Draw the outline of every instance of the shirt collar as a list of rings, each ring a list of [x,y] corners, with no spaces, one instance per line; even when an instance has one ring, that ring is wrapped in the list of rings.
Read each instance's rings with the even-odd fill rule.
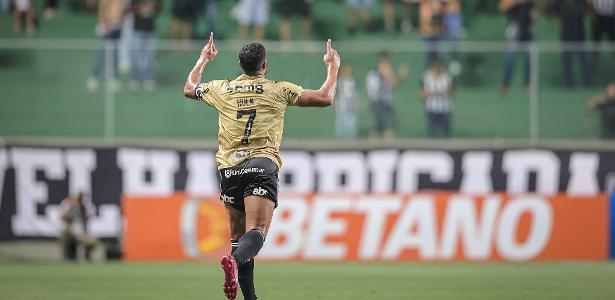
[[[242,74],[235,79],[236,81],[247,80],[252,80],[260,78],[261,77],[255,76],[251,76],[244,74]]]

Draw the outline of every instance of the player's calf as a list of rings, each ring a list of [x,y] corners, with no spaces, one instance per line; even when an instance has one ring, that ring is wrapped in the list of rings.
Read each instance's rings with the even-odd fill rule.
[[[249,262],[252,258],[258,254],[264,243],[265,238],[263,233],[259,230],[253,229],[248,232],[241,237],[239,241],[239,245],[237,249],[233,254],[233,257],[239,266]]]

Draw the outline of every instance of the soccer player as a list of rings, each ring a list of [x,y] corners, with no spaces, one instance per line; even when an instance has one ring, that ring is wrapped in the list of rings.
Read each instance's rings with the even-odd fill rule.
[[[232,255],[222,257],[221,262],[225,277],[224,284],[224,293],[228,299],[235,299],[239,284],[245,300],[257,299],[253,281],[254,258],[262,247],[268,231],[274,209],[277,205],[278,173],[281,163],[279,148],[282,137],[285,111],[289,105],[309,107],[325,107],[331,105],[335,95],[340,58],[336,50],[332,48],[330,38],[326,45],[326,54],[322,57],[327,71],[326,80],[318,90],[309,90],[288,82],[267,80],[265,77],[268,66],[264,46],[259,43],[250,43],[242,47],[239,53],[239,64],[244,74],[233,80],[214,80],[201,84],[202,73],[206,67],[217,55],[212,32],[209,41],[204,47],[196,64],[189,74],[183,91],[186,97],[202,101],[216,109],[219,115],[218,151],[216,155],[216,160],[220,178],[221,198],[226,207],[230,222]]]

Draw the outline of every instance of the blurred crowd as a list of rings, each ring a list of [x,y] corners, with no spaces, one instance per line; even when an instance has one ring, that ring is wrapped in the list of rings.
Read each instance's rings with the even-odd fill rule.
[[[503,76],[499,89],[502,94],[508,93],[518,56],[523,60],[523,84],[526,90],[531,91],[531,52],[532,43],[536,38],[534,28],[535,21],[541,14],[555,20],[559,23],[562,46],[561,54],[563,86],[570,88],[575,86],[574,62],[578,60],[581,82],[585,87],[592,86],[594,70],[599,69],[598,58],[599,51],[592,51],[591,46],[596,46],[603,40],[615,43],[615,0],[568,0],[546,1],[518,0],[499,0],[497,9],[508,18],[505,32],[507,47]],[[402,1],[404,11],[400,29],[404,32],[412,30],[409,12],[413,4],[419,4],[419,32],[425,44],[425,71],[420,84],[420,98],[424,100],[427,122],[427,137],[450,137],[454,87],[453,80],[461,71],[457,42],[463,34],[463,19],[461,1],[422,0],[418,1]],[[366,83],[374,126],[371,132],[374,137],[391,138],[395,136],[397,124],[392,101],[391,90],[399,86],[407,74],[402,68],[397,76],[390,65],[390,53],[384,52],[379,55],[376,66],[367,74]],[[344,66],[338,97],[337,132],[339,137],[351,138],[357,136],[357,128],[349,125],[355,123],[358,105],[352,103],[357,92],[350,89],[356,85],[351,77],[351,66]],[[613,104],[613,97],[606,96],[600,105],[590,105],[590,109],[599,109],[601,113],[603,137],[610,137],[608,127],[615,133],[615,126],[609,126],[615,118],[615,113],[605,113]],[[357,26],[356,17],[362,15],[367,28],[370,23],[369,13],[360,13],[359,9],[372,4],[370,0],[362,1],[348,1],[353,4],[349,18],[349,27],[352,32]],[[387,21],[388,12],[395,1],[385,1],[385,30],[393,30],[394,21]],[[586,24],[590,26],[593,45],[586,43]],[[486,9],[487,1],[478,1],[479,9]],[[444,64],[444,59],[449,61],[447,69]],[[447,42],[446,48],[442,46],[442,42]]]
[[[391,60],[391,53],[382,50],[378,55],[374,67],[366,74],[365,83],[367,91],[369,107],[372,115],[373,127],[370,131],[369,137],[375,139],[392,139],[396,136],[398,125],[393,100],[393,90],[398,88],[406,81],[409,71],[407,66],[401,65],[398,70],[394,70]],[[453,77],[446,68],[441,57],[436,54],[431,61],[420,80],[419,98],[424,101],[427,124],[427,136],[434,138],[445,138],[451,136],[451,117],[453,102]],[[353,69],[351,64],[345,62],[341,67],[335,104],[336,108],[336,134],[339,138],[350,139],[358,137],[358,115],[361,101],[357,90],[357,84],[353,75]]]
[[[560,39],[563,43],[562,48],[562,75],[565,87],[574,87],[575,83],[573,68],[575,58],[579,62],[581,82],[586,86],[590,86],[592,82],[592,69],[597,67],[597,57],[600,51],[590,51],[591,46],[586,43],[586,28],[588,24],[591,31],[591,39],[595,46],[604,39],[615,43],[615,0],[569,0],[547,1],[513,0],[500,0],[499,5],[500,11],[508,16],[508,24],[505,31],[508,42],[508,52],[506,60],[504,77],[500,88],[501,92],[506,92],[510,84],[517,56],[521,56],[523,60],[523,75],[525,88],[530,90],[530,72],[531,64],[530,51],[531,43],[536,39],[534,27],[535,21],[541,14],[559,21]]]
[[[534,27],[538,18],[543,17],[559,24],[560,38],[562,42],[561,63],[563,86],[571,88],[579,84],[592,87],[599,64],[598,51],[591,50],[602,41],[615,42],[615,0],[478,0],[474,1],[448,0],[318,0],[335,2],[346,7],[345,21],[347,34],[351,37],[359,33],[385,32],[398,33],[402,40],[405,34],[417,34],[424,44],[425,56],[419,96],[425,103],[428,137],[447,137],[451,135],[451,116],[453,109],[453,81],[463,70],[463,58],[459,50],[459,40],[466,36],[464,13],[470,10],[480,13],[499,13],[507,18],[506,26],[502,28],[502,36],[508,41],[499,90],[503,95],[509,91],[518,60],[522,62],[523,87],[530,92],[532,88],[531,70],[532,66],[531,50],[534,41],[538,39]],[[179,41],[200,40],[199,27],[204,23],[204,32],[214,32],[216,38],[263,39],[275,36],[266,30],[272,12],[280,16],[278,38],[283,41],[293,40],[293,23],[298,23],[304,39],[314,39],[314,13],[326,13],[313,11],[316,0],[234,0],[230,13],[218,9],[223,0],[82,0],[64,0],[83,10],[96,12],[98,19],[98,32],[105,45],[116,44],[111,55],[102,48],[98,54],[86,86],[91,90],[96,90],[107,58],[112,58],[109,88],[118,89],[117,71],[130,71],[129,89],[152,91],[156,88],[155,59],[156,40],[159,36],[157,21],[163,11],[171,11],[169,38]],[[397,125],[393,102],[393,91],[403,84],[408,74],[408,67],[402,66],[395,70],[391,63],[391,53],[383,50],[374,61],[373,66],[364,79],[374,123],[370,136],[389,138],[395,137]],[[354,79],[352,64],[345,64],[342,69],[338,94],[336,134],[341,137],[352,138],[357,136],[357,115],[360,106],[358,86]],[[0,9],[12,12],[14,19],[13,30],[15,34],[26,33],[31,36],[37,31],[39,19],[32,0],[0,0]],[[221,18],[233,18],[238,24],[235,36],[225,36],[219,25]],[[59,0],[45,0],[42,12],[45,20],[55,19]],[[170,10],[161,9],[165,3]]]

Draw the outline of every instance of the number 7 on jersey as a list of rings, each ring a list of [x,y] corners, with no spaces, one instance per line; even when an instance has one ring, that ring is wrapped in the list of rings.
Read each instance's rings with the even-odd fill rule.
[[[253,123],[256,116],[256,111],[255,109],[251,109],[249,110],[243,110],[237,111],[237,119],[241,119],[244,115],[249,115],[244,132],[244,134],[242,140],[242,144],[248,144],[249,142],[249,137],[251,134]]]

